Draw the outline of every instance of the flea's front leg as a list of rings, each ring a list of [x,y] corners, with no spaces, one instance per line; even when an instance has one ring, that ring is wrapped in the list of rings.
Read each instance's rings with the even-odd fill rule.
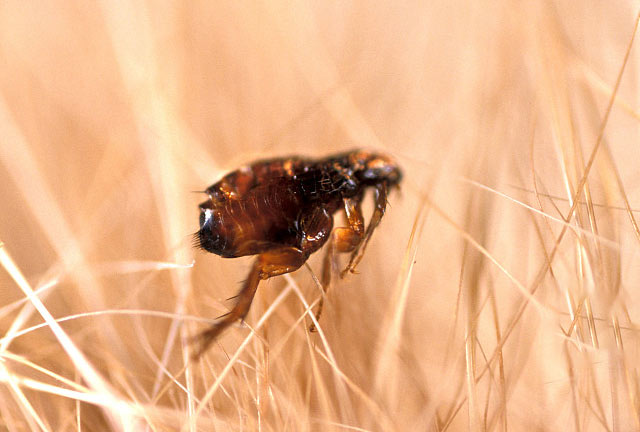
[[[364,226],[364,220],[360,205],[360,199],[356,198],[344,198],[344,209],[347,217],[348,227],[341,227],[334,229],[323,259],[322,278],[322,287],[325,293],[329,290],[331,283],[331,277],[334,269],[337,265],[336,260],[337,253],[345,253],[352,252],[360,243],[365,233]],[[315,316],[317,321],[319,320],[323,310],[324,296],[320,298]],[[313,323],[309,329],[312,332],[316,330]]]
[[[382,183],[377,185],[374,191],[374,211],[363,239],[352,253],[348,266],[341,272],[341,277],[344,277],[347,272],[355,273],[355,269],[363,257],[366,247],[371,237],[373,232],[379,224],[386,210],[387,198],[387,187],[386,183]]]
[[[198,359],[209,347],[222,332],[233,323],[244,318],[248,312],[260,281],[297,270],[306,261],[307,257],[301,250],[293,247],[282,247],[262,254],[257,257],[247,278],[240,292],[236,297],[236,303],[233,308],[218,321],[210,327],[199,334],[196,338],[199,346],[193,358]]]

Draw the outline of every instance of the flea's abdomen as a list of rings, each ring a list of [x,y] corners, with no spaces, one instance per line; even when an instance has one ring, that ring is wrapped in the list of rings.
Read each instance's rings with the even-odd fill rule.
[[[198,243],[205,250],[226,258],[231,258],[262,253],[273,249],[275,245],[299,247],[300,240],[297,228],[297,220],[299,213],[299,205],[295,194],[275,191],[266,194],[262,191],[256,191],[245,196],[241,199],[230,199],[223,203],[218,202],[214,204],[212,200],[208,200],[200,205],[200,229],[198,233]]]

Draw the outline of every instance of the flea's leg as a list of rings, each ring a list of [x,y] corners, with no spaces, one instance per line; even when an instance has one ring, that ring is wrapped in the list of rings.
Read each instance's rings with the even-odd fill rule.
[[[341,273],[341,278],[348,272],[355,273],[355,269],[361,260],[373,232],[379,224],[385,212],[387,201],[387,187],[385,183],[378,184],[374,191],[374,211],[363,239],[356,247],[352,254],[348,265]]]
[[[344,199],[344,207],[349,227],[344,227],[336,228],[333,232],[323,260],[322,277],[322,288],[326,294],[331,284],[331,277],[334,269],[337,265],[336,258],[338,253],[345,253],[354,251],[363,238],[365,233],[364,226],[364,220],[360,206],[360,199],[352,198]],[[320,299],[315,316],[317,321],[320,317],[322,312],[324,300],[324,295]],[[315,331],[315,325],[310,325],[310,331]]]
[[[237,302],[229,313],[225,314],[221,319],[196,337],[199,346],[193,357],[195,359],[199,358],[225,329],[235,322],[244,318],[247,314],[257,289],[259,281],[294,271],[304,264],[308,256],[299,249],[291,247],[283,247],[262,254],[257,257],[240,293],[236,296]]]
[[[318,250],[326,243],[330,236],[333,225],[333,218],[324,207],[318,207],[305,214],[300,220],[300,249],[308,256]]]

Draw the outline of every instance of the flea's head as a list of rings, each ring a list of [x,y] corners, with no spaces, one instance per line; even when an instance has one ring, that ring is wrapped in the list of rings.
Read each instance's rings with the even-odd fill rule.
[[[390,186],[397,186],[402,179],[402,171],[394,159],[386,154],[363,150],[359,150],[350,154],[350,162],[354,167],[355,174],[359,180],[365,184],[378,184],[383,182]]]

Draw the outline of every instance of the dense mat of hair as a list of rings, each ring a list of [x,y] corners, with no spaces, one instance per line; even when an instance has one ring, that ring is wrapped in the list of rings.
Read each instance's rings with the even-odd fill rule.
[[[3,2],[0,11],[0,421],[0,430],[133,430],[392,431],[425,430],[638,430],[639,426],[637,297],[640,199],[638,161],[638,43],[634,40],[638,5],[632,2],[433,2],[67,2]],[[197,364],[191,361],[192,337],[228,310],[251,261],[244,258],[228,260],[192,248],[188,235],[198,229],[198,190],[251,160],[295,154],[316,157],[364,146],[393,156],[404,171],[401,193],[390,195],[389,209],[355,275],[335,279],[316,333],[307,332],[320,295],[315,278],[323,263],[314,255],[305,269],[261,283],[246,321],[222,335]],[[366,218],[371,214],[371,199],[363,200]]]

